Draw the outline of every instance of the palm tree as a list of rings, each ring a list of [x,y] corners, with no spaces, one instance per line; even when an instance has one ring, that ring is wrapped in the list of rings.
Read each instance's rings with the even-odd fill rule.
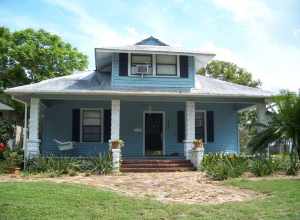
[[[252,150],[254,152],[260,151],[265,149],[272,143],[280,141],[290,141],[292,144],[292,152],[297,152],[300,159],[300,97],[294,93],[287,91],[282,91],[281,94],[273,98],[273,103],[271,107],[270,117],[267,124],[257,124],[255,125],[261,127],[255,135],[251,139],[248,144],[248,145]]]

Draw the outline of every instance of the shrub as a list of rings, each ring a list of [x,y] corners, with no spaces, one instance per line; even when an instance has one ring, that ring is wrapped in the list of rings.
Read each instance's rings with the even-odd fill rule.
[[[24,156],[23,151],[21,148],[19,148],[12,150],[6,147],[4,152],[2,152],[2,156],[0,159],[0,173],[8,173],[13,169],[19,167],[17,168],[22,168],[24,159],[23,161]]]
[[[85,172],[97,174],[104,174],[108,173],[112,171],[112,160],[110,154],[105,155],[100,155],[97,157],[85,158],[63,157],[56,157],[52,156],[46,157],[39,157],[32,160],[28,162],[27,169],[29,173],[49,173],[53,176],[59,176],[65,174],[74,175],[78,172]]]
[[[202,164],[202,170],[206,171],[209,176],[213,179],[216,180],[224,180],[228,178],[233,178],[241,176],[247,169],[248,165],[247,159],[243,157],[235,155],[223,154],[207,154],[209,155],[205,155]]]
[[[291,154],[289,158],[289,160],[286,165],[286,169],[285,170],[287,175],[296,175],[298,170],[299,170],[299,166],[297,156],[296,154]]]
[[[250,171],[256,176],[265,176],[270,175],[275,172],[280,170],[281,166],[282,166],[280,158],[268,157],[262,157],[262,156],[253,159],[250,164]]]

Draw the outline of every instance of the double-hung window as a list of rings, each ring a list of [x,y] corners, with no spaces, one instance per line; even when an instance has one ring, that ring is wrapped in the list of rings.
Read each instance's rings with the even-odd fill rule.
[[[156,75],[161,76],[177,76],[177,56],[173,55],[156,55]]]
[[[102,114],[102,110],[100,109],[83,109],[82,112],[82,120],[81,137],[83,142],[102,142],[102,127],[103,123]]]
[[[152,61],[152,55],[150,54],[132,54],[131,57],[131,74],[134,75],[138,74],[138,66],[140,65],[147,66],[148,70],[148,72],[146,74],[152,75],[153,74]]]
[[[195,114],[195,138],[198,139],[202,139],[204,143],[205,141],[206,143],[206,112],[204,111],[196,111]]]

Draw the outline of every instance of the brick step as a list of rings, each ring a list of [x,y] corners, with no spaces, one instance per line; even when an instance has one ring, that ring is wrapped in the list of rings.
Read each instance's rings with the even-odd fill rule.
[[[189,162],[187,163],[145,163],[141,164],[139,163],[131,164],[133,163],[125,164],[122,163],[121,167],[124,168],[156,168],[173,167],[193,167],[193,165]]]
[[[120,171],[123,172],[180,172],[189,171],[193,171],[196,170],[192,167],[180,167],[182,168],[176,167],[166,167],[162,168],[121,168]]]
[[[156,163],[163,164],[170,164],[174,163],[178,164],[178,163],[182,164],[186,164],[191,162],[187,160],[181,160],[177,159],[173,160],[157,160],[151,159],[135,160],[131,159],[129,160],[123,160],[122,163],[125,164],[158,164]]]

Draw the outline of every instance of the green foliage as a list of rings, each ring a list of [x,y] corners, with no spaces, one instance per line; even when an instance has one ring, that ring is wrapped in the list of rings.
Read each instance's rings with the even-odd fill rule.
[[[300,98],[297,94],[290,92],[286,91],[282,91],[281,95],[277,96],[273,98],[274,104],[272,108],[272,112],[270,114],[269,119],[267,124],[256,124],[257,127],[261,127],[261,131],[254,135],[248,145],[252,150],[254,152],[263,150],[271,144],[275,142],[284,141],[292,141],[293,152],[298,152],[298,156],[300,157]]]
[[[296,154],[291,154],[290,156],[290,160],[288,162],[285,171],[286,169],[286,174],[289,175],[297,175],[297,173],[299,169],[299,165],[298,156],[297,158]]]
[[[198,70],[198,74],[203,75],[222,80],[235,83],[238,84],[253,87],[257,87],[261,85],[261,82],[258,80],[253,80],[252,78],[252,74],[246,70],[237,66],[238,65],[229,62],[214,60],[209,63],[206,67],[207,68],[202,68]]]
[[[250,171],[256,176],[260,176],[258,177],[270,175],[275,171],[278,170],[279,166],[277,160],[273,160],[272,158],[259,157],[252,160],[250,164]]]
[[[56,157],[52,156],[46,157],[39,157],[29,161],[27,165],[27,169],[29,173],[47,173],[51,176],[59,176],[65,174],[74,175],[78,172],[81,172],[97,174],[104,174],[112,172],[112,159],[110,154],[105,155],[100,155],[97,157],[86,158],[64,157]]]
[[[12,100],[10,97],[3,93],[3,90],[7,88],[28,84],[55,77],[67,75],[76,70],[84,70],[88,65],[87,56],[83,54],[69,44],[65,42],[58,36],[41,29],[40,30],[26,29],[14,32],[10,32],[8,28],[0,27],[0,100],[14,107],[21,118],[22,111],[19,104]]]
[[[1,158],[0,159],[0,174],[3,173],[8,173],[12,170],[10,169],[18,168],[22,168],[24,160],[23,161],[24,155],[23,150],[20,148],[19,148],[12,150],[8,148],[6,148],[6,149],[3,153]]]
[[[14,129],[10,122],[6,120],[0,120],[0,143],[2,143],[6,144],[9,139],[13,136]]]
[[[240,177],[244,172],[248,171],[252,172],[255,176],[265,176],[270,175],[276,172],[282,171],[289,175],[296,175],[299,169],[299,165],[297,157],[292,157],[288,155],[278,155],[270,157],[266,157],[265,155],[250,156],[238,155],[233,155],[217,153],[211,153],[205,155],[201,165],[201,169],[207,173],[212,179],[217,180],[224,180],[229,178],[233,178]]]
[[[41,29],[40,30],[26,29],[19,31],[11,32],[6,28],[0,26],[0,40],[3,44],[0,48],[0,58],[1,62],[0,67],[1,75],[0,82],[2,83],[2,87],[6,88],[10,86],[16,86],[40,81],[46,79],[69,74],[75,70],[82,70],[87,67],[87,56],[80,53],[77,49],[72,47],[70,44],[65,42],[58,36]]]
[[[241,157],[241,156],[225,154],[208,154],[204,156],[201,169],[207,172],[207,173],[212,179],[217,180],[224,180],[230,178],[240,177],[247,169],[247,158]]]

